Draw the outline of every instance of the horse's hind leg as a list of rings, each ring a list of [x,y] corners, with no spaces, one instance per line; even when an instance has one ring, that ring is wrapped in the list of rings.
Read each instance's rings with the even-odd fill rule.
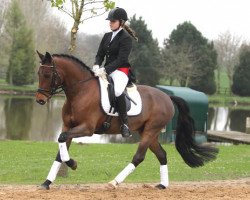
[[[149,147],[150,149],[155,155],[159,161],[160,163],[160,184],[156,186],[157,188],[162,189],[166,189],[164,188],[168,187],[169,183],[168,171],[167,160],[166,152],[162,147],[158,141],[159,140],[154,140]]]
[[[62,163],[62,158],[60,150],[59,150],[57,154],[56,158],[52,165],[46,180],[45,181],[41,186],[41,189],[49,189],[49,185],[53,182],[55,181],[57,175]],[[73,159],[69,159],[69,160],[65,162],[69,167],[70,165],[72,169],[75,170],[77,168],[77,164],[76,163]],[[70,139],[66,142],[67,148],[69,148],[71,143],[72,139]],[[65,158],[63,158],[63,162],[64,160]],[[63,156],[65,157],[65,155]]]
[[[109,182],[109,185],[113,187],[117,187],[118,185],[119,184],[123,182],[128,175],[132,173],[139,164],[144,160],[147,150],[149,146],[152,141],[152,136],[146,134],[145,133],[143,138],[142,136],[142,139],[139,144],[139,146],[136,153],[133,158],[131,163],[128,164],[115,178],[115,179]]]

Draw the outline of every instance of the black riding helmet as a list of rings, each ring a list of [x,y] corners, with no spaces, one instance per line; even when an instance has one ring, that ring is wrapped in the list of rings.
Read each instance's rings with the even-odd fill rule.
[[[106,17],[106,20],[114,21],[112,20],[122,20],[127,21],[128,19],[126,11],[122,8],[117,7],[113,9],[109,12],[107,19]]]

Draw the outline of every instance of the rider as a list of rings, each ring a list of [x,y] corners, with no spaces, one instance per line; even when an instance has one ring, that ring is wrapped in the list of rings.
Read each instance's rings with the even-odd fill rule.
[[[105,33],[101,41],[95,60],[95,65],[93,66],[93,70],[97,76],[105,72],[113,79],[114,85],[115,94],[117,101],[119,117],[122,125],[121,125],[120,129],[123,137],[130,137],[131,135],[128,125],[128,120],[126,108],[126,103],[124,91],[126,87],[129,80],[130,67],[131,67],[128,61],[128,58],[132,48],[132,40],[131,35],[134,39],[138,40],[136,36],[134,31],[128,26],[125,23],[128,19],[126,11],[122,8],[116,7],[110,11],[106,20],[110,20],[110,28],[112,32]],[[106,58],[105,62],[104,67],[100,67],[104,59]]]

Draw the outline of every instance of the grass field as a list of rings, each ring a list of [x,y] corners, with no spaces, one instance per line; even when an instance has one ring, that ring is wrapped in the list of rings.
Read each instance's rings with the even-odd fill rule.
[[[57,152],[58,144],[51,142],[36,142],[14,141],[0,141],[0,184],[40,184],[46,177]],[[131,160],[137,148],[137,144],[90,144],[82,145],[73,143],[69,153],[78,163],[78,169],[75,171],[69,170],[67,178],[58,177],[55,183],[101,183],[109,181],[115,177]],[[202,168],[192,169],[185,164],[172,144],[162,145],[168,154],[170,181],[190,181],[213,180],[236,179],[250,176],[250,149],[248,145],[228,146],[218,146],[220,151],[217,159],[213,162],[207,164]],[[159,164],[154,155],[148,151],[145,161],[136,168],[135,172],[126,179],[126,182],[159,182]]]
[[[219,85],[220,83],[220,88],[227,89],[229,89],[229,79],[227,74],[226,71],[221,71],[220,76],[220,81]],[[216,69],[215,71],[215,79],[217,82],[217,73],[218,73]]]
[[[23,93],[27,92],[28,93],[34,93],[37,89],[38,83],[35,83],[31,85],[17,86],[15,86],[7,84],[5,80],[1,79],[0,80],[0,90],[11,91],[13,91]]]

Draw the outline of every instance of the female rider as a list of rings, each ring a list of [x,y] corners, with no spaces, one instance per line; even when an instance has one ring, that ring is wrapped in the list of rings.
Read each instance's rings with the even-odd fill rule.
[[[133,30],[124,23],[128,20],[126,11],[122,8],[116,7],[110,11],[106,20],[110,20],[110,26],[111,32],[105,33],[102,39],[95,59],[95,63],[93,67],[93,70],[97,76],[102,74],[105,72],[113,79],[114,85],[115,94],[117,101],[118,111],[121,123],[120,129],[123,137],[130,137],[131,135],[128,125],[128,119],[126,109],[126,103],[124,91],[126,87],[129,80],[129,76],[131,66],[128,61],[128,58],[132,48],[132,40],[131,35],[134,39],[138,40]],[[104,59],[105,57],[105,62],[104,67],[100,67]]]

